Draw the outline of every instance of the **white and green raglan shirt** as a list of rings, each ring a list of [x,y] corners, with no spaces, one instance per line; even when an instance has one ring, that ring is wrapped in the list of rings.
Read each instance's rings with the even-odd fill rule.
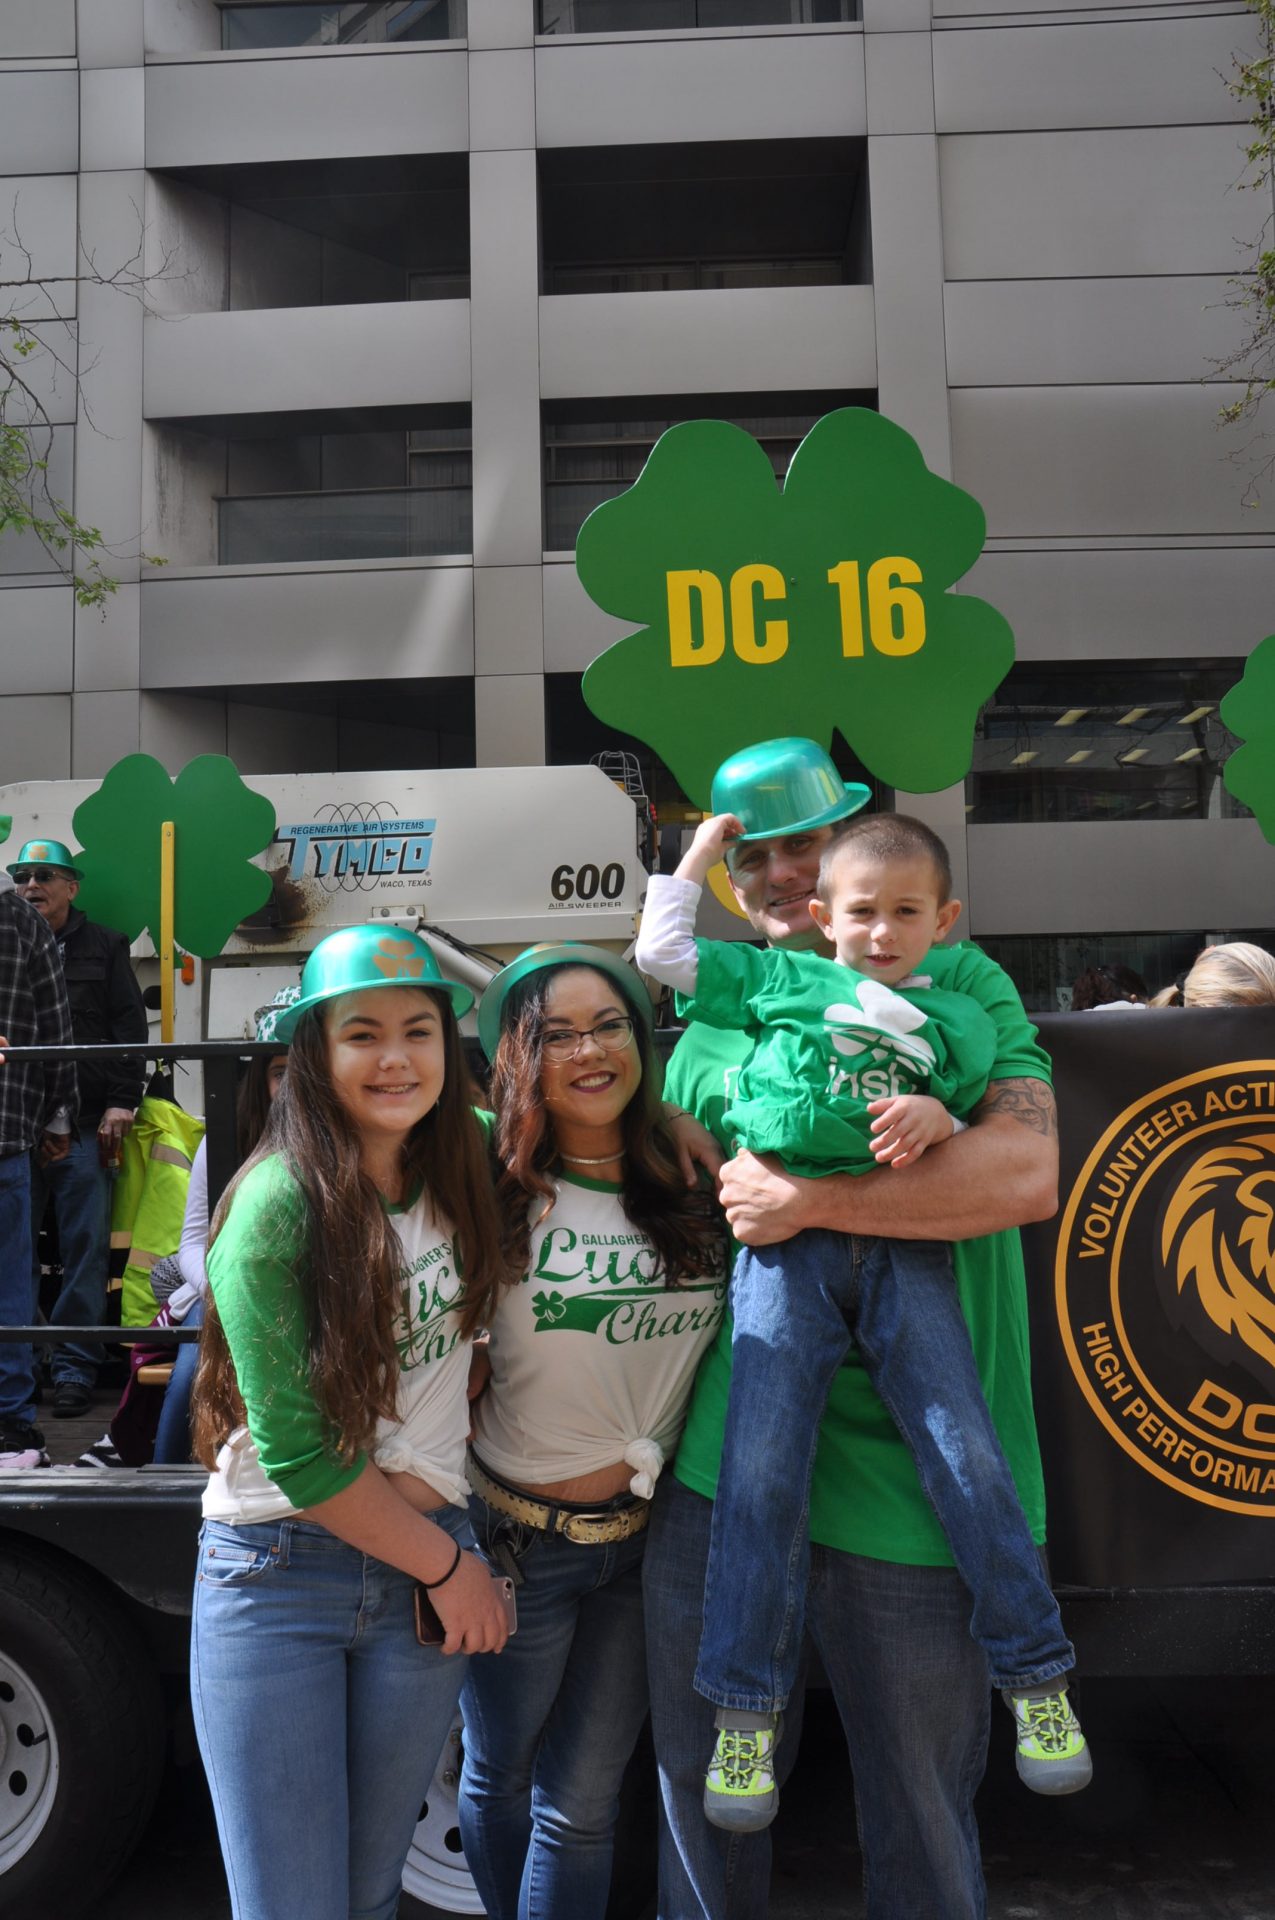
[[[370,1457],[383,1471],[414,1473],[453,1505],[466,1505],[468,1494],[464,1473],[470,1343],[459,1333],[463,1288],[450,1225],[436,1216],[424,1191],[403,1207],[384,1203],[403,1250],[395,1334],[401,1367],[396,1418],[379,1422],[371,1452],[344,1463],[338,1456],[335,1438],[311,1391],[304,1305],[296,1275],[306,1240],[306,1204],[300,1187],[279,1156],[271,1156],[245,1175],[207,1259],[209,1280],[246,1408],[246,1425],[233,1431],[220,1449],[202,1503],[205,1517],[235,1524],[286,1518],[341,1491],[356,1479]]]
[[[662,1463],[677,1447],[697,1366],[723,1320],[727,1271],[673,1285],[661,1274],[655,1247],[626,1217],[621,1186],[562,1174],[555,1181],[554,1205],[532,1226],[529,1272],[503,1294],[490,1328],[491,1384],[474,1408],[477,1457],[497,1476],[523,1486],[573,1479],[623,1461],[634,1467],[633,1490],[648,1497]]]

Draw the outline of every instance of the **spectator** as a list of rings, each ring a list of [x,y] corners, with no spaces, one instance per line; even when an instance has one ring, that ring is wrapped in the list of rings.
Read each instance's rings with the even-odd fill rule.
[[[1118,962],[1094,966],[1082,972],[1073,985],[1071,1011],[1097,1010],[1107,1007],[1146,1006],[1148,997],[1148,988],[1142,977],[1130,968]]]
[[[1275,1005],[1275,957],[1259,946],[1244,941],[1208,946],[1197,958],[1182,985],[1182,1004],[1187,1007],[1217,1007]]]
[[[118,1159],[120,1143],[131,1125],[145,1085],[145,1057],[80,1065],[81,1120],[78,1134],[58,1161],[35,1164],[32,1179],[32,1239],[34,1248],[47,1205],[51,1203],[57,1224],[64,1285],[48,1317],[51,1325],[100,1325],[105,1316],[110,1238],[111,1183],[105,1167]],[[28,841],[8,870],[24,900],[42,916],[55,937],[64,970],[74,1040],[78,1044],[147,1041],[147,1015],[123,935],[88,920],[74,904],[81,877],[66,846],[55,840]],[[103,1351],[97,1343],[67,1343],[52,1349],[53,1417],[69,1419],[88,1409]]]
[[[49,1065],[9,1064],[0,1075],[0,1326],[29,1325],[32,1309],[31,1167],[33,1146],[51,1164],[66,1158],[77,1104],[76,1070],[69,1060]],[[0,893],[0,1030],[6,1037],[0,1046],[69,1044],[73,1035],[66,989],[53,934],[12,889]],[[0,1469],[47,1467],[42,1435],[34,1424],[35,1380],[31,1344],[0,1342]]]

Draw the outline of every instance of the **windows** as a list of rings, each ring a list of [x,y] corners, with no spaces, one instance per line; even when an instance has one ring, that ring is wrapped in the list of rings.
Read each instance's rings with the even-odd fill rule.
[[[861,0],[537,0],[537,30],[541,35],[695,30],[706,31],[755,26],[816,25],[859,20]]]
[[[574,548],[580,525],[594,507],[626,490],[637,479],[656,439],[678,421],[711,418],[728,420],[752,433],[770,456],[777,478],[782,480],[795,449],[817,419],[834,408],[854,404],[875,406],[875,396],[858,393],[804,393],[657,397],[644,399],[543,402],[545,527],[545,547],[551,551]]]
[[[222,48],[230,52],[282,47],[328,46],[463,39],[467,33],[465,0],[368,0],[350,0],[345,4],[294,4],[292,0],[272,5],[268,0],[258,4],[224,5],[221,9]]]
[[[562,294],[866,283],[871,276],[865,140],[848,137],[547,149],[538,155],[544,292]]]
[[[1218,719],[1218,703],[1242,675],[1241,659],[1167,663],[1109,662],[1057,665],[1019,663],[980,714],[966,795],[968,824],[1176,820],[1247,816],[1221,783],[1221,768],[1236,743]]]

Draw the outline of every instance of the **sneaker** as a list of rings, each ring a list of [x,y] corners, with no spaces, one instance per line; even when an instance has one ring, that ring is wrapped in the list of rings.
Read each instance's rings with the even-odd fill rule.
[[[70,1379],[57,1382],[54,1387],[52,1398],[52,1414],[55,1419],[77,1418],[88,1412],[92,1404],[92,1388],[88,1383]]]
[[[48,1468],[50,1464],[50,1458],[44,1447],[42,1433],[32,1425],[0,1423],[0,1470]]]
[[[108,1431],[96,1442],[81,1453],[73,1464],[76,1468],[99,1469],[123,1468],[125,1464],[114,1445]]]
[[[739,1833],[763,1830],[776,1816],[779,1796],[774,1776],[774,1754],[782,1729],[782,1716],[742,1712],[722,1708],[716,1714],[717,1738],[706,1776],[703,1801],[706,1817],[712,1825]]]
[[[1080,1791],[1088,1785],[1092,1776],[1092,1759],[1083,1733],[1067,1698],[1066,1686],[1051,1690],[1037,1690],[1003,1695],[1015,1719],[1017,1731],[1016,1764],[1019,1777],[1030,1790],[1045,1795],[1062,1795]]]

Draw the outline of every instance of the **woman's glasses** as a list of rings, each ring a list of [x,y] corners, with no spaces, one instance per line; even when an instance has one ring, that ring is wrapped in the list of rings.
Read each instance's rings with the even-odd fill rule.
[[[591,1029],[583,1031],[572,1028],[559,1028],[541,1032],[540,1041],[543,1055],[552,1061],[564,1063],[575,1059],[586,1041],[591,1039],[606,1053],[620,1052],[631,1040],[634,1030],[634,1020],[628,1017],[614,1017],[600,1023]]]

